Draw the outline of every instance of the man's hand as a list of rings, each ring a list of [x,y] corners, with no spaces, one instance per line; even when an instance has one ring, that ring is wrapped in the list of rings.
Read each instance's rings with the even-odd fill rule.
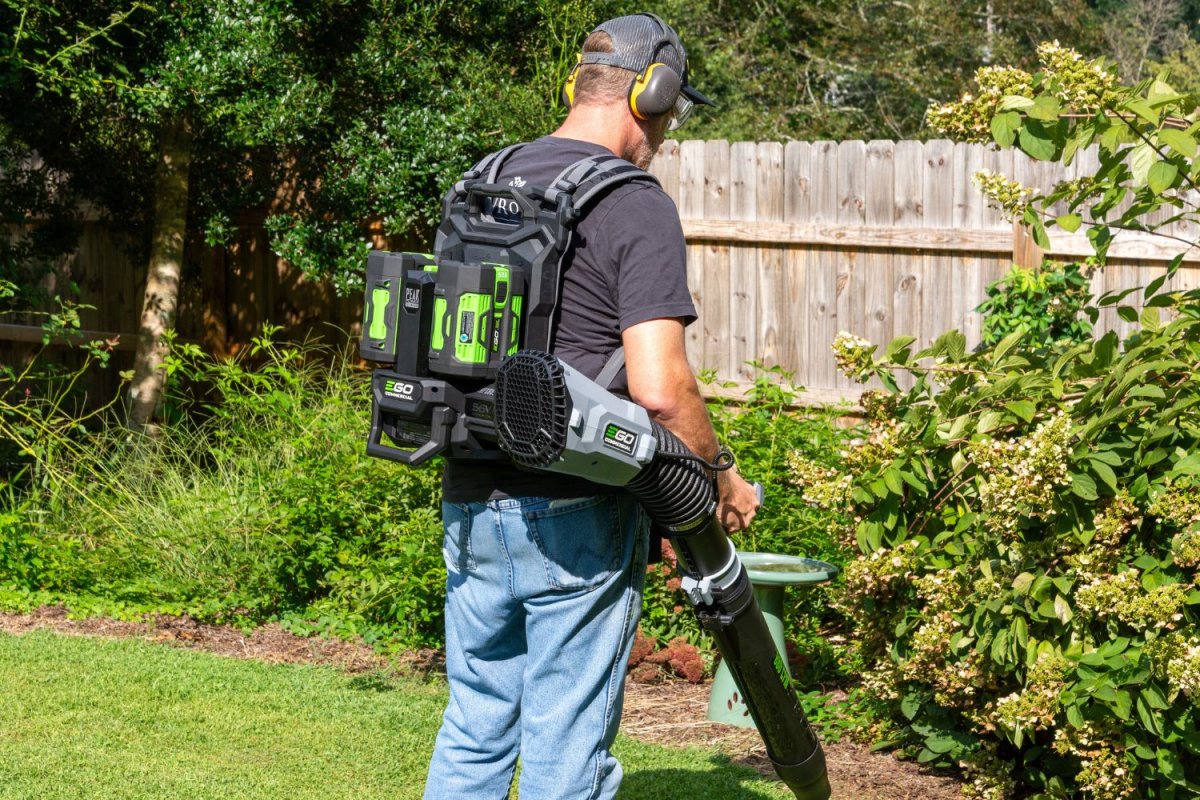
[[[718,473],[718,496],[717,517],[724,529],[730,533],[746,529],[753,519],[760,504],[757,491],[753,485],[740,476],[735,467]]]
[[[626,371],[631,398],[646,409],[652,418],[667,428],[695,453],[711,462],[716,459],[719,448],[703,399],[687,361],[682,320],[670,318],[645,321],[626,329],[622,335],[626,354]],[[732,468],[718,473],[718,519],[728,532],[742,530],[749,525],[759,506],[757,491]]]

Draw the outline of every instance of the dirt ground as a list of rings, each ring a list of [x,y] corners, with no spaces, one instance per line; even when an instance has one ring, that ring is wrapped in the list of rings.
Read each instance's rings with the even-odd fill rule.
[[[0,613],[0,633],[18,634],[45,628],[64,634],[137,638],[239,658],[255,659],[272,663],[311,663],[331,666],[354,673],[395,670],[424,673],[442,669],[441,658],[436,651],[415,651],[398,658],[384,658],[365,645],[338,640],[299,637],[275,625],[261,626],[248,635],[229,627],[202,624],[188,618],[158,616],[141,623],[100,618],[72,620],[62,607],[44,607],[31,614]],[[706,721],[709,685],[676,681],[650,685],[628,682],[621,732],[643,741],[667,745],[713,747],[728,755],[735,762],[750,766],[767,775],[773,774],[761,741],[754,730]],[[835,798],[853,800],[953,800],[960,797],[959,782],[848,741],[823,745]]]

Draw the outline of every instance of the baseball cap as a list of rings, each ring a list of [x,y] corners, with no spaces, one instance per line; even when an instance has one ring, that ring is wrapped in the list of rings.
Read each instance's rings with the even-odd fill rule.
[[[686,51],[675,31],[654,14],[644,12],[615,18],[602,23],[595,28],[593,33],[603,31],[609,35],[613,49],[612,53],[593,52],[583,53],[581,64],[602,64],[641,73],[652,63],[662,63],[674,70],[681,78],[682,88],[672,121],[672,128],[678,128],[691,113],[695,104],[716,105],[689,83]]]

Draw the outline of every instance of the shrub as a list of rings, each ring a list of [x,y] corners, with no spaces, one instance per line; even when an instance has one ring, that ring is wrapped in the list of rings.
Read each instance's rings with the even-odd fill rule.
[[[414,646],[440,643],[443,574],[437,506],[439,472],[436,467],[409,471],[364,455],[369,407],[368,375],[347,359],[314,346],[288,346],[272,341],[268,330],[240,360],[221,362],[177,343],[169,360],[172,418],[154,438],[134,437],[116,421],[93,432],[86,446],[59,452],[48,446],[41,462],[47,480],[24,495],[0,501],[0,519],[19,502],[28,510],[28,525],[0,537],[0,584],[31,592],[46,589],[71,604],[86,607],[103,598],[107,613],[183,612],[208,620],[253,623],[280,618],[291,628],[353,634]],[[71,555],[69,568],[46,569],[47,553]]]
[[[849,373],[878,376],[890,391],[864,394],[872,431],[833,472],[802,457],[793,460],[794,477],[811,503],[848,506],[855,519],[843,532],[860,554],[846,569],[845,610],[853,617],[869,690],[890,701],[902,734],[922,762],[947,765],[963,762],[973,779],[968,796],[1003,798],[1018,785],[1058,798],[1084,791],[1097,798],[1192,796],[1200,777],[1200,738],[1195,734],[1200,692],[1200,639],[1195,634],[1200,594],[1195,588],[1200,518],[1200,292],[1157,294],[1150,290],[1140,330],[1121,343],[1113,332],[1057,353],[1038,346],[1020,329],[992,348],[970,355],[959,332],[945,334],[928,349],[914,354],[911,337],[896,339],[878,359],[874,347],[843,338],[840,356]],[[911,391],[899,392],[896,376],[904,371],[916,378]],[[1174,319],[1161,321],[1159,308],[1169,308]]]
[[[1027,343],[1050,346],[1061,343],[1075,344],[1092,338],[1092,325],[1082,314],[1090,299],[1090,278],[1095,264],[1082,267],[1076,263],[1061,264],[1047,260],[1040,267],[1032,269],[1013,264],[1005,276],[987,287],[987,299],[976,310],[984,315],[982,341],[985,346],[994,346],[1006,336],[1019,329],[1028,330]]]

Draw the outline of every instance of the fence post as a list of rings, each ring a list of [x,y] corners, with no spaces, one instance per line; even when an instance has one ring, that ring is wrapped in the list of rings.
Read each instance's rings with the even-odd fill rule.
[[[1013,250],[1012,259],[1015,264],[1030,269],[1039,268],[1045,256],[1044,251],[1036,244],[1029,227],[1018,221],[1013,223]]]

